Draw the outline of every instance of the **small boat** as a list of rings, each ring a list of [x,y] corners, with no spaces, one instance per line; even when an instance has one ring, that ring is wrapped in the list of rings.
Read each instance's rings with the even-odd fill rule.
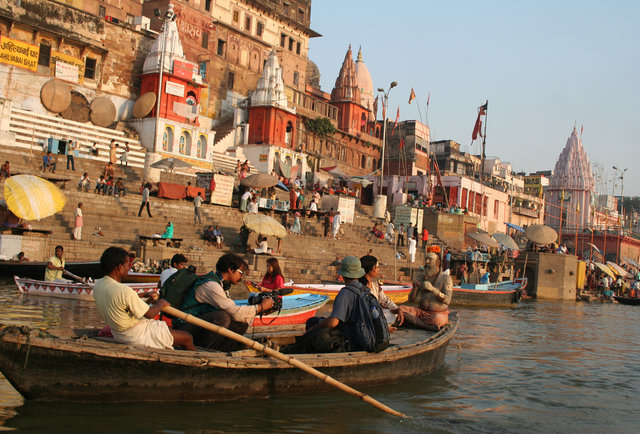
[[[613,297],[618,303],[622,304],[629,305],[640,305],[640,298],[630,297],[624,297],[615,296]]]
[[[0,276],[7,277],[11,277],[17,275],[27,278],[36,279],[43,279],[46,266],[48,262],[39,262],[24,261],[22,262],[6,260],[0,260]],[[81,277],[91,278],[95,279],[100,278],[104,275],[101,268],[100,262],[67,262],[64,269]]]
[[[330,299],[326,296],[315,294],[306,293],[302,294],[287,295],[282,297],[282,307],[281,311],[262,316],[256,316],[252,325],[255,327],[266,326],[276,326],[287,325],[304,324],[306,320],[314,316],[319,308],[325,305]],[[235,300],[236,305],[248,305],[248,300]]]
[[[127,275],[123,277],[123,283],[153,283],[157,284],[160,278],[160,274],[148,273],[134,272],[130,271]]]
[[[92,296],[93,287],[84,283],[68,282],[50,282],[39,280],[22,278],[14,275],[14,280],[20,292],[24,294],[43,296],[49,296],[80,300],[93,301],[93,294]],[[158,291],[157,283],[129,283],[128,285],[139,294]]]
[[[470,306],[507,307],[516,304],[520,301],[527,283],[527,279],[520,278],[513,280],[503,281],[496,284],[495,282],[487,284],[463,284],[453,287],[453,294],[450,306]]]
[[[310,293],[328,296],[330,301],[334,301],[337,294],[344,286],[344,284],[330,284],[326,283],[316,284],[294,284],[284,286],[285,289],[292,289],[294,294]],[[412,285],[383,285],[382,288],[386,295],[396,303],[401,303],[406,302],[409,294],[412,288]],[[251,282],[245,282],[250,291],[255,292],[259,292],[255,283]]]
[[[163,401],[226,401],[243,397],[268,397],[272,395],[310,393],[332,389],[326,383],[287,364],[251,349],[232,352],[186,351],[155,349],[115,343],[111,340],[95,339],[96,331],[61,329],[42,330],[0,325],[4,333],[0,337],[0,371],[25,399],[37,401],[130,402]],[[456,332],[459,322],[458,316],[454,313],[449,315],[450,322],[436,333],[414,329],[400,329],[392,334],[390,347],[379,353],[361,352],[293,355],[295,358],[352,387],[391,383],[426,375],[438,369],[444,362],[447,345]],[[278,345],[290,344],[303,331],[263,334]],[[89,338],[78,339],[81,335]]]

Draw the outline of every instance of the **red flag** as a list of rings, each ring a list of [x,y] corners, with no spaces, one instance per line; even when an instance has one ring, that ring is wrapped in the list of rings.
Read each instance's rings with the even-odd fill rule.
[[[581,127],[581,131],[580,136],[582,136],[584,127],[583,128],[583,124]]]
[[[405,138],[401,137],[400,142],[399,149],[401,149],[404,145],[404,139]]]
[[[392,129],[391,136],[393,136],[393,134],[397,126],[399,119],[399,108],[398,106],[396,118]]]
[[[488,102],[483,105],[483,106],[479,107],[478,117],[477,118],[472,135],[472,140],[476,140],[478,136],[483,137],[481,132],[482,124],[481,116],[482,116],[486,115],[486,111],[488,107]]]
[[[416,97],[415,93],[413,88],[411,88],[410,96],[409,99],[408,103],[411,104],[411,103]]]

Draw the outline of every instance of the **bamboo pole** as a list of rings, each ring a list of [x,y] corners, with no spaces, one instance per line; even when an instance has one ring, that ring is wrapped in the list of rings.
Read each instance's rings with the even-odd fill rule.
[[[166,306],[161,309],[166,313],[172,315],[192,324],[214,332],[243,344],[250,348],[264,353],[279,360],[283,361],[308,373],[320,379],[324,382],[341,390],[369,404],[386,413],[399,417],[409,417],[383,404],[369,396],[341,382],[290,356],[267,347],[257,342],[222,327],[185,313],[170,306]]]

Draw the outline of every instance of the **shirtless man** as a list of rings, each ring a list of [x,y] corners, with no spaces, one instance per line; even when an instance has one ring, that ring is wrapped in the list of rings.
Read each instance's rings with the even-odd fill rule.
[[[404,305],[399,307],[404,316],[404,323],[415,327],[433,331],[438,331],[442,327],[448,323],[449,306],[452,296],[452,281],[450,275],[443,273],[440,268],[441,263],[437,254],[432,252],[427,254],[425,261],[425,274],[423,282],[414,282],[413,288],[408,297],[409,303],[418,299],[418,307]]]

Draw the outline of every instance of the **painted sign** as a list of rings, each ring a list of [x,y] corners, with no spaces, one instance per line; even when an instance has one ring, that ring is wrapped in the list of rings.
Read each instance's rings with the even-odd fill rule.
[[[55,63],[55,77],[57,78],[77,84],[79,79],[79,72],[77,66],[68,64],[60,61]]]
[[[231,206],[232,202],[232,198],[234,186],[234,177],[219,174],[215,174],[214,177],[216,185],[215,190],[211,195],[210,203],[215,204]]]
[[[76,79],[74,83],[83,83],[84,71],[85,66],[83,60],[79,58],[74,57],[64,53],[53,51],[52,50],[50,62],[50,67],[53,71],[58,63],[64,63],[71,66],[75,66],[77,69]]]
[[[177,83],[169,81],[166,81],[165,88],[165,92],[168,94],[180,97],[184,97],[184,93],[185,89],[184,85]]]
[[[2,36],[0,40],[0,62],[27,69],[33,71],[37,71],[39,54],[39,47],[34,45],[6,37]]]
[[[178,60],[174,60],[173,67],[173,74],[178,77],[182,78],[188,81],[191,81],[193,77],[193,72],[194,66],[190,63],[185,62]]]

